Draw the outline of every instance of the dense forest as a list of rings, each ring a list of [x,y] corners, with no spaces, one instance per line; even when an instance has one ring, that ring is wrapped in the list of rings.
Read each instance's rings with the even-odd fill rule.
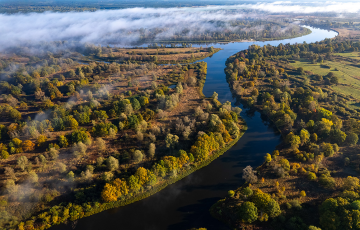
[[[167,65],[157,65],[150,61],[114,63],[92,62],[81,64],[72,60],[80,55],[68,53],[67,58],[61,53],[46,52],[40,55],[26,54],[22,52],[21,56],[17,54],[3,54],[0,59],[1,89],[0,112],[2,119],[0,123],[1,150],[0,159],[0,175],[2,195],[0,197],[0,228],[13,229],[44,229],[57,224],[75,220],[111,208],[125,205],[149,196],[206,165],[233,145],[241,136],[244,125],[238,116],[242,109],[232,107],[230,103],[221,104],[217,99],[216,93],[210,98],[205,98],[202,93],[202,88],[206,78],[207,68],[206,63]]]
[[[360,47],[360,42],[333,40],[328,39],[324,41],[310,44],[281,44],[277,47],[269,46],[260,47],[255,45],[244,51],[238,53],[227,60],[225,72],[232,92],[250,108],[258,110],[270,120],[283,136],[283,142],[273,151],[265,155],[265,162],[254,170],[250,165],[243,170],[244,185],[236,190],[230,190],[227,197],[214,204],[211,209],[212,215],[237,229],[256,229],[270,225],[272,229],[307,229],[314,230],[359,229],[360,220],[359,197],[359,160],[357,143],[360,130],[359,109],[356,105],[360,99],[353,91],[358,89],[349,81],[358,79],[356,75],[346,75],[349,68],[359,69],[358,51]],[[343,68],[333,66],[341,61]],[[350,106],[354,101],[356,106]]]

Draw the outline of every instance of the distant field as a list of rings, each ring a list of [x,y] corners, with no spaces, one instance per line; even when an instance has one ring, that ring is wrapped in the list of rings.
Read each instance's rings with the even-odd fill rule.
[[[336,53],[333,55],[338,55],[344,57],[355,59],[360,60],[360,52],[353,52],[349,53]]]
[[[333,90],[346,95],[351,95],[356,98],[360,100],[360,68],[350,65],[350,62],[342,61],[328,61],[324,63],[332,67],[330,69],[322,67],[318,64],[312,64],[307,61],[298,61],[295,63],[291,63],[291,65],[297,68],[299,67],[303,67],[305,71],[310,71],[314,73],[314,74],[318,74],[323,76],[331,72],[339,78],[339,83],[343,85],[332,86]],[[343,56],[347,55],[347,57],[354,56],[354,57],[358,55],[358,51],[353,53],[342,53],[342,57]],[[337,69],[337,71],[334,70]]]

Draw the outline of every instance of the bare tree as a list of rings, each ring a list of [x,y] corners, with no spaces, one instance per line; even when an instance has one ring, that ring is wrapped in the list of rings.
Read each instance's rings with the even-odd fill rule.
[[[15,177],[14,169],[10,167],[5,167],[5,172],[4,170],[5,175],[11,179],[17,180],[16,179],[16,175]]]
[[[148,153],[150,157],[154,157],[155,153],[156,147],[154,143],[150,143]]]
[[[116,131],[112,128],[110,128],[109,131],[109,136],[111,139],[115,139],[116,137]]]
[[[107,161],[106,162],[108,170],[113,171],[117,169],[118,169],[119,165],[119,164],[118,160],[111,156],[107,159]]]
[[[138,163],[142,161],[144,157],[143,153],[139,150],[136,150],[133,155],[133,160],[134,158],[135,163]]]
[[[97,138],[96,141],[96,145],[99,151],[102,151],[106,149],[106,142],[101,138]]]
[[[148,136],[152,142],[156,142],[156,136],[150,132],[148,135]]]
[[[143,139],[144,137],[142,132],[138,131],[137,132],[136,137],[139,142],[143,141]]]
[[[190,126],[186,126],[182,134],[183,134],[184,139],[188,139],[188,138],[191,133],[191,127]]]
[[[160,132],[160,128],[158,126],[154,125],[151,129],[151,130],[154,135],[159,135],[161,131]]]
[[[255,175],[256,171],[253,171],[252,167],[250,166],[248,166],[243,169],[243,174],[242,178],[244,179],[249,183],[253,183],[257,181],[257,176]]]

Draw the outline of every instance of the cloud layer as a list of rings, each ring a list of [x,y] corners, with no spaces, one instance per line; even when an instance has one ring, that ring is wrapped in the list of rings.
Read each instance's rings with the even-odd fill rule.
[[[227,27],[226,22],[245,17],[260,18],[267,14],[259,14],[259,11],[274,13],[293,13],[297,12],[306,13],[326,12],[347,13],[354,13],[360,11],[360,3],[354,2],[330,2],[307,5],[303,3],[279,2],[268,3],[248,4],[225,6],[214,6],[187,8],[135,8],[115,10],[101,10],[94,12],[74,12],[58,13],[52,12],[6,15],[8,14],[0,14],[0,47],[3,49],[11,46],[15,46],[42,41],[47,41],[74,40],[82,42],[87,42],[99,44],[105,44],[109,43],[123,45],[136,40],[140,37],[140,28],[143,35],[148,31],[159,30],[155,39],[165,39],[186,29],[189,35],[193,33],[202,33],[219,30],[219,27],[214,26],[214,21],[223,21]]]

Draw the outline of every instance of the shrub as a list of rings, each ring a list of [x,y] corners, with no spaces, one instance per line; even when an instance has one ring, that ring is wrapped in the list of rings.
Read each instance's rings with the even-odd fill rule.
[[[228,196],[231,197],[232,197],[236,194],[235,193],[233,190],[229,190],[228,192]]]
[[[307,176],[309,180],[316,180],[316,178],[317,178],[315,173],[311,172],[310,173],[309,171]]]

